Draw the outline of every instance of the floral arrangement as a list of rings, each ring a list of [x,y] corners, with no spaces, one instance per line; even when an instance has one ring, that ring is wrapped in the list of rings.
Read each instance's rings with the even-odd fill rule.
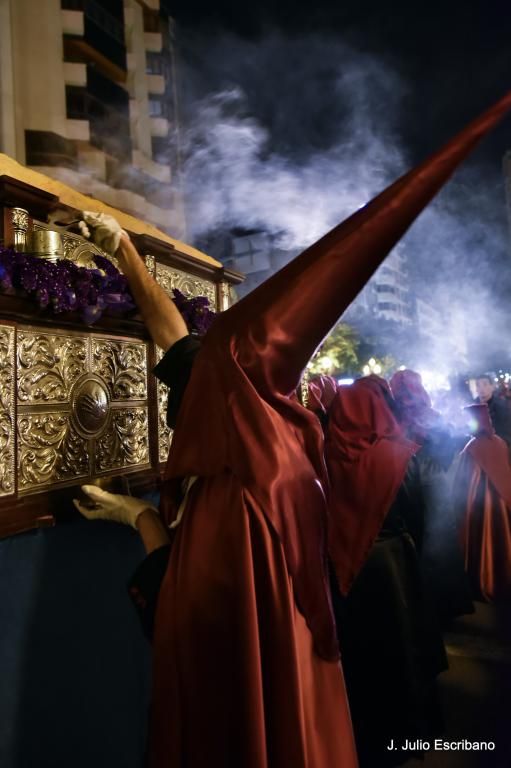
[[[199,336],[204,336],[214,320],[216,313],[209,308],[209,299],[204,296],[199,296],[188,298],[180,291],[174,287],[173,292],[174,295],[173,300],[176,306],[186,323],[190,333]]]
[[[56,314],[68,312],[79,312],[84,323],[90,326],[104,314],[123,314],[134,310],[135,306],[126,277],[122,275],[110,260],[98,254],[93,256],[97,269],[84,268],[67,259],[62,259],[54,263],[46,259],[0,247],[0,293],[28,297],[36,301],[41,309],[47,309]],[[203,296],[189,298],[174,288],[174,300],[191,333],[204,336],[216,314],[209,307],[209,300]]]
[[[84,322],[89,325],[98,320],[105,311],[125,312],[133,310],[135,306],[129,290],[127,280],[108,259],[97,254],[93,258],[98,269],[89,269],[77,266],[74,262],[66,259],[59,260],[55,263],[32,255],[19,253],[11,249],[0,248],[0,293],[27,296],[35,300],[41,309],[48,309],[56,314],[73,311],[79,312]]]

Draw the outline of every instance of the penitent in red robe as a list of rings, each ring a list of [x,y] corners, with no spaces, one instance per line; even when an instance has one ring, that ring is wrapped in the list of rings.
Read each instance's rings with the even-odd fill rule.
[[[404,480],[410,460],[420,447],[406,438],[388,404],[392,396],[387,381],[374,375],[357,380],[351,387],[340,387],[330,409],[325,448],[327,465],[331,484],[329,534],[329,548],[341,592],[347,594],[370,552]]]
[[[474,414],[479,422],[486,421],[486,427],[480,424],[479,433],[464,447],[456,475],[454,488],[455,498],[461,508],[461,539],[465,561],[465,568],[478,595],[489,601],[511,600],[511,468],[507,444],[494,433],[490,423],[486,405],[475,405],[466,409]]]
[[[159,768],[353,768],[357,762],[338,651],[327,577],[327,485],[321,428],[315,416],[289,398],[313,352],[407,228],[477,142],[511,106],[509,95],[427,162],[401,179],[216,320],[196,359],[179,414],[162,492],[162,507],[169,523],[177,515],[174,492],[183,477],[197,476],[175,535],[168,568],[160,593],[155,624],[152,716],[149,742],[150,766]]]

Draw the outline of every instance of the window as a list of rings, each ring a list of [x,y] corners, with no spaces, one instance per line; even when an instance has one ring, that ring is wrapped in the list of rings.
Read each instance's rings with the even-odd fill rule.
[[[160,17],[157,11],[153,11],[144,6],[143,11],[143,15],[144,31],[151,33],[157,33],[161,31]]]
[[[158,99],[153,99],[149,99],[149,117],[163,117],[166,115],[165,104],[162,100]]]
[[[386,293],[395,295],[397,292],[396,288],[390,285],[386,284],[380,284],[376,286],[376,291],[379,293]]]
[[[166,68],[164,59],[162,55],[158,53],[150,52],[146,52],[146,74],[162,75],[166,75]]]

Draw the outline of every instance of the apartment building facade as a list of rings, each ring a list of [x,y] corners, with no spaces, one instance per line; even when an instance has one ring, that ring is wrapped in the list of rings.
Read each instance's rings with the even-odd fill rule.
[[[179,171],[178,120],[174,30],[168,2],[156,0],[28,0],[0,0],[0,150],[25,164],[156,225],[179,239],[186,235]]]

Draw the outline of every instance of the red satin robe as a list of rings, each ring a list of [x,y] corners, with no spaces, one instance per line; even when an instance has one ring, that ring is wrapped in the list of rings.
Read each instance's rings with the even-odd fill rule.
[[[238,361],[248,362],[250,340],[231,338],[231,344],[224,344],[223,316],[209,333],[195,362],[189,387],[208,381],[201,403],[185,397],[179,419],[189,424],[192,407],[198,428],[209,412],[209,440],[181,439],[177,430],[173,464],[178,475],[187,475],[192,464],[200,476],[190,492],[186,511],[175,535],[168,571],[162,585],[156,617],[154,683],[150,746],[151,767],[222,768],[355,768],[357,760],[329,597],[326,563],[326,508],[322,432],[316,417],[288,398],[275,394],[263,403]],[[172,481],[164,497],[169,501]]]
[[[511,470],[506,443],[498,435],[476,437],[469,442],[462,454],[455,481],[455,497],[462,506],[461,540],[465,559],[465,567],[473,584],[480,595],[488,601],[511,600]]]

